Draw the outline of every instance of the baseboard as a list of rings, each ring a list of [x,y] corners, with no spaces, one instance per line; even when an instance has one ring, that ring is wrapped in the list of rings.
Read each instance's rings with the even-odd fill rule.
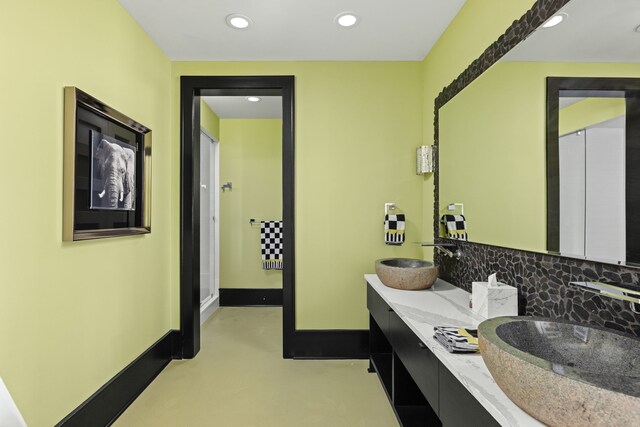
[[[203,307],[201,307],[200,314],[200,325],[203,325],[209,318],[220,306],[220,295],[211,300]]]
[[[295,359],[369,359],[369,330],[296,330],[294,334],[293,347],[292,354]]]
[[[174,356],[175,348],[181,339],[179,331],[172,330],[167,333],[136,359],[104,385],[77,408],[55,426],[58,427],[66,427],[107,426],[112,424],[144,390],[166,366]]]
[[[283,298],[283,293],[282,289],[244,289],[224,288],[219,290],[220,294],[220,306],[282,306]]]

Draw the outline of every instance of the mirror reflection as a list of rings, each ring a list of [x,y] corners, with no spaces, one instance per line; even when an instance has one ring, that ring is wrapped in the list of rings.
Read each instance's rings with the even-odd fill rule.
[[[618,111],[618,106],[622,107],[621,115],[616,111],[614,117],[604,117],[582,123],[572,123],[573,120],[585,119],[589,114],[583,114],[569,118],[576,108],[586,107],[589,112],[600,109],[607,110],[609,105],[597,101],[611,101],[606,98],[585,98],[561,97],[560,102],[575,103],[560,109],[559,125],[562,130],[559,139],[559,252],[563,254],[587,256],[593,258],[625,260],[625,181],[624,170],[625,164],[624,103],[613,103],[610,108]],[[624,99],[612,99],[619,102]]]
[[[604,2],[597,0],[572,0],[561,10],[565,18],[560,25],[539,29],[463,90],[439,110],[439,134],[440,216],[462,213],[456,203],[464,205],[464,226],[468,241],[541,252],[550,251],[570,256],[616,263],[640,263],[640,251],[634,256],[630,251],[630,241],[639,240],[633,224],[640,223],[640,207],[630,202],[629,194],[640,194],[640,175],[634,185],[627,174],[637,162],[629,166],[629,138],[639,139],[640,135],[629,135],[626,127],[630,119],[628,101],[640,92],[635,86],[613,92],[606,86],[599,90],[588,85],[582,91],[558,90],[555,100],[547,104],[547,79],[552,78],[576,78],[593,83],[605,78],[628,82],[640,78],[640,34],[634,30],[640,23],[640,11],[635,0]],[[547,145],[550,122],[555,128],[555,157],[550,154]],[[452,236],[445,223],[441,223],[441,237]],[[555,105],[555,119],[548,120]]]
[[[635,226],[640,211],[636,195],[640,193],[640,184],[636,171],[640,156],[640,102],[640,79],[600,78],[548,78],[547,83],[547,250],[566,255],[624,263],[637,263],[640,259],[640,252],[637,248],[640,236]]]

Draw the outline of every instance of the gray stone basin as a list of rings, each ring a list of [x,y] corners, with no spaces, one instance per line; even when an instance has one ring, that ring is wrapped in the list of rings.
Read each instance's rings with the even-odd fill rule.
[[[482,357],[496,382],[510,399],[529,414],[548,425],[557,426],[640,426],[640,339],[612,330],[578,324],[566,321],[531,317],[499,317],[484,321],[479,326],[479,344]]]
[[[417,259],[394,258],[388,259],[380,259],[375,262],[375,270],[382,283],[387,286],[392,288],[406,290],[417,290],[430,288],[435,282],[438,276],[438,267],[429,262]]]

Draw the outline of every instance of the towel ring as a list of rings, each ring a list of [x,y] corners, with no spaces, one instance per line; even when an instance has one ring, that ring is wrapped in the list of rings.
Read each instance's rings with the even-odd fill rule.
[[[448,203],[447,210],[450,211],[455,211],[456,206],[457,207],[460,207],[461,211],[461,215],[464,215],[464,203],[450,203],[449,205]]]
[[[396,204],[394,203],[389,203],[389,202],[384,204],[384,209],[385,215],[388,215],[390,211],[395,211],[396,209]]]

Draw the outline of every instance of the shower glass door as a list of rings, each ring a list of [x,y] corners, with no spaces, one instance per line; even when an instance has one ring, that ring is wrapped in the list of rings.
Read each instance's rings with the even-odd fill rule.
[[[215,205],[215,193],[216,183],[214,182],[215,170],[215,157],[214,141],[201,131],[200,150],[200,172],[201,176],[200,181],[200,299],[201,307],[205,305],[211,300],[216,297],[215,282],[215,230],[214,219]]]

